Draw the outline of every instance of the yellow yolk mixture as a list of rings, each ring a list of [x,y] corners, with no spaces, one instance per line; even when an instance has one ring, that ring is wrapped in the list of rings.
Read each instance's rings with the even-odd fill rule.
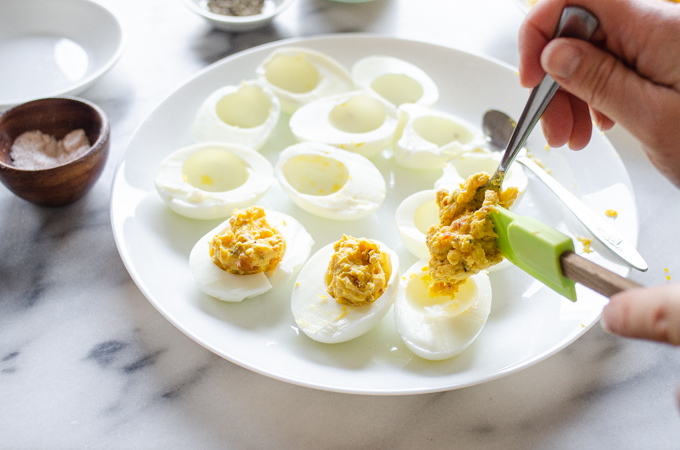
[[[337,242],[334,247],[335,252],[332,257],[326,273],[327,292],[339,303],[357,306],[371,303],[381,296],[385,290],[390,276],[385,255],[374,242],[366,239],[357,239],[343,234],[342,239]]]
[[[243,275],[272,271],[282,259],[286,246],[284,237],[273,227],[266,220],[264,209],[257,207],[252,207],[242,210],[234,210],[229,221],[230,228],[221,235],[216,235],[209,244],[210,256],[215,264],[222,269],[234,274]]]
[[[460,286],[468,277],[502,261],[503,257],[495,241],[496,236],[490,214],[497,205],[508,208],[513,203],[518,193],[517,188],[510,188],[500,192],[487,188],[483,199],[476,195],[479,188],[487,183],[489,175],[483,172],[471,175],[459,189],[450,193],[445,190],[438,191],[436,199],[439,207],[440,224],[432,226],[427,232],[426,243],[430,252],[429,273],[433,280],[429,290],[432,295],[454,295]]]

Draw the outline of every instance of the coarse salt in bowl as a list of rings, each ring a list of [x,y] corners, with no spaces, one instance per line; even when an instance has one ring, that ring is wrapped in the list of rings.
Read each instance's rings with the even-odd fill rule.
[[[0,181],[16,195],[32,203],[44,206],[60,206],[72,203],[83,197],[92,187],[101,174],[108,156],[110,129],[108,118],[99,107],[83,99],[72,97],[43,98],[22,104],[8,110],[0,115]],[[78,149],[78,130],[83,130],[89,148]],[[70,141],[75,149],[70,156],[63,146],[64,141]],[[42,141],[48,152],[36,150],[35,145]],[[62,141],[61,148],[54,141]]]

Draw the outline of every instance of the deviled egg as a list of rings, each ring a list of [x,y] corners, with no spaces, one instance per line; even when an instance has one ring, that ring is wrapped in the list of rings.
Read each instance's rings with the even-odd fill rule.
[[[274,92],[280,100],[283,112],[292,113],[304,104],[323,97],[353,90],[355,86],[348,71],[342,65],[326,54],[308,49],[293,47],[286,47],[273,52],[257,67],[256,72],[258,80]]]
[[[369,157],[375,156],[383,150],[392,146],[399,123],[397,110],[393,105],[369,91],[354,91],[322,98],[311,102],[297,110],[291,117],[289,125],[292,132],[299,142],[311,141],[322,142]]]
[[[439,93],[437,86],[428,74],[418,67],[406,61],[394,57],[379,55],[373,55],[359,60],[352,66],[352,78],[358,87],[371,90],[396,106],[408,103],[414,103],[429,106],[438,101]]]
[[[474,128],[455,116],[423,106],[414,104],[404,104],[399,107],[401,135],[395,147],[395,160],[402,166],[414,169],[441,169],[448,160],[464,152],[471,151],[486,144],[480,133],[475,133]]]
[[[189,264],[193,278],[200,290],[217,299],[230,302],[239,302],[246,298],[254,297],[284,284],[291,279],[307,259],[314,244],[312,237],[298,221],[292,217],[282,213],[257,207],[253,207],[243,210],[235,210],[229,220],[224,222],[203,236],[195,245],[190,253]]]
[[[172,153],[161,162],[155,177],[155,187],[160,196],[172,211],[189,218],[209,220],[228,217],[235,208],[242,208],[253,204],[265,194],[274,180],[273,169],[268,160],[251,148],[236,144],[216,143],[201,143],[185,147]]]
[[[385,182],[379,170],[366,158],[360,155],[318,142],[305,142],[290,146],[281,153],[275,169],[275,173],[281,187],[293,202],[302,209],[317,216],[337,220],[353,220],[365,217],[374,212],[384,201],[386,194]]]
[[[207,97],[199,109],[194,120],[193,131],[196,141],[200,142],[217,141],[244,145],[259,150],[268,140],[277,124],[280,115],[281,107],[279,100],[273,92],[256,81],[244,81],[239,85],[225,86],[215,91]]]
[[[386,315],[394,301],[398,289],[400,277],[398,256],[384,244],[376,240],[356,239],[350,236],[344,236],[341,240],[327,245],[314,254],[301,270],[293,289],[291,299],[291,309],[298,327],[310,338],[323,343],[340,343],[356,338],[370,331]]]
[[[428,259],[422,259],[408,269],[402,278],[394,306],[394,316],[397,330],[407,347],[414,353],[422,358],[430,360],[444,360],[457,355],[467,348],[476,338],[486,323],[490,312],[492,295],[491,286],[488,276],[482,272],[469,277],[458,289],[455,295],[433,295],[429,291]]]

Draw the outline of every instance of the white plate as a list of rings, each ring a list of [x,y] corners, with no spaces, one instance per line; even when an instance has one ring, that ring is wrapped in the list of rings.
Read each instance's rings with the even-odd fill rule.
[[[100,5],[88,0],[0,0],[0,60],[4,64],[0,74],[0,111],[15,105],[39,98],[78,94],[86,89],[111,68],[121,55],[124,45],[124,35],[121,25],[112,13]]]
[[[494,107],[518,118],[529,93],[520,87],[516,70],[501,63],[453,49],[425,43],[366,35],[342,35],[276,42],[233,55],[207,68],[167,97],[136,131],[117,169],[112,189],[111,214],[114,236],[123,261],[140,290],[169,321],[200,344],[228,360],[262,374],[296,384],[333,391],[372,394],[401,394],[440,391],[472,385],[507,375],[548,357],[575,340],[597,321],[606,299],[578,285],[579,302],[567,301],[513,266],[490,274],[494,296],[490,319],[477,340],[461,355],[443,362],[429,362],[412,355],[399,338],[391,313],[370,333],[344,344],[326,345],[314,342],[298,331],[289,307],[293,281],[277,291],[236,304],[222,303],[201,293],[193,283],[188,266],[189,253],[195,242],[219,222],[190,220],[171,213],[154,190],[154,175],[159,162],[169,153],[192,142],[191,124],[202,101],[218,87],[254,77],[256,67],[273,49],[292,44],[325,52],[349,67],[359,58],[378,53],[402,58],[423,68],[439,86],[441,97],[436,107],[478,124],[485,110]],[[552,174],[599,211],[615,208],[620,216],[611,222],[633,243],[637,243],[637,216],[628,175],[611,144],[597,131],[589,147],[581,152],[545,148],[545,139],[536,131],[528,141],[535,154],[552,168]],[[387,180],[386,202],[370,217],[354,222],[335,222],[311,216],[295,206],[275,184],[259,204],[295,216],[315,237],[315,251],[345,233],[382,240],[399,254],[402,273],[417,260],[401,244],[394,223],[394,213],[401,200],[416,191],[430,189],[442,171],[414,171],[397,166],[392,158],[381,156],[372,159]],[[582,233],[548,190],[533,179],[516,212],[535,217],[571,235]],[[294,142],[284,117],[271,141],[261,151],[274,164],[281,149]],[[595,252],[585,256],[625,276],[629,270]]]

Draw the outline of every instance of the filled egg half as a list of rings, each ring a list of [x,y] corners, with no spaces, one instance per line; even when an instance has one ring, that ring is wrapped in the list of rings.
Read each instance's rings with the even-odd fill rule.
[[[321,142],[354,152],[370,158],[384,150],[392,147],[399,122],[397,109],[391,104],[378,96],[367,91],[354,91],[318,99],[305,105],[296,111],[291,117],[289,124],[292,132],[298,141],[303,142],[308,141]]]
[[[312,214],[329,219],[338,220],[356,220],[372,214],[384,201],[386,194],[385,182],[379,170],[366,157],[322,143],[306,142],[288,147],[281,153],[275,169],[275,173],[280,186],[293,202],[302,209]]]
[[[394,305],[394,317],[397,330],[406,346],[415,354],[427,360],[444,360],[460,354],[475,340],[486,323],[490,312],[492,295],[490,282],[487,275],[481,272],[470,277],[459,288],[455,296],[445,295],[432,295],[428,290],[430,280],[427,272],[428,260],[424,258],[412,266],[403,276]]]
[[[380,249],[384,273],[387,277],[383,292],[373,302],[357,305],[341,303],[329,293],[329,286],[333,281],[329,272],[332,268],[331,262],[334,256],[336,243],[329,244],[321,249],[311,257],[301,270],[293,289],[291,299],[291,309],[297,325],[304,334],[316,341],[324,343],[340,343],[359,337],[374,328],[387,313],[394,301],[400,281],[398,256],[383,243],[375,240],[370,240]],[[354,282],[359,285],[359,281]]]
[[[278,262],[258,273],[233,273],[219,266],[213,259],[214,249],[211,255],[211,241],[224,235],[233,228],[228,220],[222,223],[199,239],[190,253],[189,266],[194,280],[201,291],[219,300],[230,302],[237,302],[259,295],[284,284],[294,276],[307,259],[314,244],[313,238],[297,220],[283,213],[266,209],[264,212],[267,223],[283,237],[282,241],[277,244],[283,247],[283,254]],[[252,260],[261,260],[264,244],[253,238],[254,232],[245,232],[246,238],[237,237],[247,243],[239,248],[243,253],[234,252],[234,265],[241,272],[245,272],[252,267]],[[230,250],[227,246],[224,252],[229,257]],[[261,235],[257,239],[264,239]]]
[[[381,55],[372,55],[359,60],[352,66],[352,78],[358,87],[371,90],[397,107],[403,104],[412,103],[428,106],[432,105],[439,99],[439,90],[430,76],[420,68],[408,62],[394,57]]]
[[[173,152],[162,161],[155,176],[155,187],[160,196],[172,211],[189,218],[209,220],[228,217],[234,209],[252,205],[266,193],[274,179],[273,168],[269,161],[256,151],[242,145],[212,142],[192,145]]]
[[[256,68],[257,80],[273,91],[280,100],[283,111],[290,114],[302,106],[312,101],[323,97],[353,90],[355,86],[348,71],[338,62],[324,53],[308,49],[293,47],[286,47],[273,52]]]
[[[483,138],[473,127],[455,116],[423,106],[414,104],[404,104],[399,107],[400,117],[400,137],[395,146],[395,159],[399,165],[414,169],[441,169],[447,161],[465,152],[471,151],[486,144]]]
[[[243,145],[258,150],[265,145],[274,130],[279,119],[281,108],[280,102],[273,92],[256,81],[244,81],[239,85],[222,87],[208,96],[199,109],[194,120],[193,129],[194,136],[197,142],[209,142],[214,141],[231,143]]]

